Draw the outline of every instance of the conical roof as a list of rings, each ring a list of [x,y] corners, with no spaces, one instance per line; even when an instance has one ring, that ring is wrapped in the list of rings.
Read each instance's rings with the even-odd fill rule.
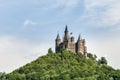
[[[81,34],[79,34],[78,39],[78,41],[82,40]]]
[[[66,32],[68,32],[68,29],[66,24],[65,31]]]
[[[59,33],[58,32],[56,39],[60,39]]]

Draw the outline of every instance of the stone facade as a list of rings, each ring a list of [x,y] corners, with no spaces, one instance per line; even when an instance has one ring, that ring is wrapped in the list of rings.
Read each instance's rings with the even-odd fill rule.
[[[63,40],[61,40],[59,34],[58,34],[56,39],[55,42],[55,50],[56,52],[60,52],[61,49],[64,48],[68,50],[73,52],[74,53],[83,53],[81,54],[86,55],[87,51],[87,47],[85,45],[85,39],[82,39],[80,35],[79,36],[77,41],[75,43],[75,39],[74,36],[69,37],[71,36],[69,36],[69,32],[67,28],[67,25],[64,32]]]

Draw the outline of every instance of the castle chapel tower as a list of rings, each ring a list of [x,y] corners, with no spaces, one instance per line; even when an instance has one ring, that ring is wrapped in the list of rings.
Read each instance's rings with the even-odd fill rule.
[[[64,32],[63,43],[63,48],[68,48],[69,38],[69,36],[67,26],[66,27]]]
[[[64,48],[68,50],[73,52],[74,53],[80,53],[84,55],[86,55],[87,51],[87,47],[85,45],[85,39],[82,39],[80,35],[79,36],[77,42],[75,42],[75,39],[72,35],[70,38],[69,33],[67,26],[65,28],[63,39],[62,43],[59,35],[58,33],[56,40],[55,41],[55,50],[56,52],[60,52],[61,49]]]

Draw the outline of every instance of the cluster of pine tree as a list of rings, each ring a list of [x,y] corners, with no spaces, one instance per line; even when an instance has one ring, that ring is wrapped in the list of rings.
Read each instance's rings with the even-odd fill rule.
[[[107,61],[104,57],[100,58],[102,59],[96,60],[97,56],[90,53],[88,53],[88,57],[86,57],[80,54],[75,54],[69,51],[64,50],[64,49],[59,53],[55,53],[50,49],[49,48],[48,54],[44,56],[40,57],[34,61],[25,65],[26,66],[21,67],[18,69],[8,74],[2,73],[0,73],[0,80],[120,80],[120,70],[116,70],[110,66],[107,65]]]

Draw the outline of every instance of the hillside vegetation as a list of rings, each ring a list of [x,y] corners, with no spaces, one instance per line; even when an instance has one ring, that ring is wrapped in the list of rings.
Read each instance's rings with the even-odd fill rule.
[[[88,57],[86,57],[80,54],[75,54],[69,51],[64,50],[61,50],[61,53],[53,53],[51,49],[49,49],[48,54],[44,56],[40,57],[34,61],[25,65],[26,66],[20,67],[20,68],[16,70],[11,73],[7,74],[3,73],[0,73],[0,80],[120,80],[120,70],[116,70],[111,67],[107,65],[107,61],[103,56],[101,59],[97,60],[95,59],[98,57],[92,54],[88,53]]]

